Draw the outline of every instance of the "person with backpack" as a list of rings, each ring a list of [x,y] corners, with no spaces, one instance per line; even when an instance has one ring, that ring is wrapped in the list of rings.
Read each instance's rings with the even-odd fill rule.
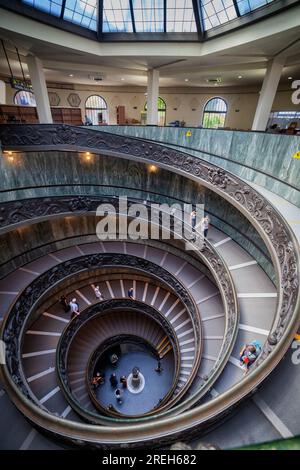
[[[258,341],[254,340],[254,341],[244,345],[241,350],[240,353],[240,362],[241,366],[245,369],[245,375],[249,370],[249,369],[254,362],[255,362],[261,351],[261,345]]]

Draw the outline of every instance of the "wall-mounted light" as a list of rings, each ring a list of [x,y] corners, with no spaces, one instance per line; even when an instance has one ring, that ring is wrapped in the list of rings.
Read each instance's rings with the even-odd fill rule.
[[[8,159],[8,160],[13,161],[14,161],[14,159],[13,152],[11,151],[5,151],[4,153],[7,155]]]
[[[86,152],[85,155],[85,159],[88,161],[92,160],[91,159],[91,153],[90,152]]]
[[[150,173],[156,173],[158,170],[157,166],[153,165],[150,165],[148,168]]]

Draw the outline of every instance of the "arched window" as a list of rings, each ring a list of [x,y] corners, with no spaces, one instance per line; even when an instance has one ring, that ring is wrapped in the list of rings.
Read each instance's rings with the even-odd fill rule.
[[[35,97],[33,92],[25,91],[17,91],[14,97],[14,104],[18,105],[31,106],[36,106],[36,102]]]
[[[166,104],[164,100],[160,97],[158,99],[158,125],[160,126],[164,126],[166,123]],[[146,101],[144,108],[145,111],[147,111],[147,103]]]
[[[204,108],[202,123],[202,126],[206,128],[215,128],[224,127],[226,118],[227,110],[227,104],[222,98],[216,97],[209,100],[206,104]]]
[[[103,123],[108,123],[108,113],[107,104],[105,100],[101,96],[97,95],[93,95],[89,97],[88,97],[85,104],[85,113],[88,118],[92,121],[93,125],[97,125]]]

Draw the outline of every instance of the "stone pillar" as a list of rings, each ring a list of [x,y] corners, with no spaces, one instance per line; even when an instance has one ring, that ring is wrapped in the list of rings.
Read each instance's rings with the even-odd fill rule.
[[[153,69],[148,72],[147,98],[147,125],[158,125],[158,108],[159,86],[159,71],[154,69]]]
[[[284,58],[274,58],[268,62],[267,68],[263,83],[260,94],[258,103],[253,121],[252,130],[265,131],[272,107],[283,68],[285,60]]]
[[[53,123],[47,88],[43,69],[41,61],[37,57],[33,56],[27,56],[27,62],[33,90],[35,96],[38,116],[40,124],[49,123]]]
[[[4,81],[2,80],[0,80],[0,104],[6,104],[6,86]]]

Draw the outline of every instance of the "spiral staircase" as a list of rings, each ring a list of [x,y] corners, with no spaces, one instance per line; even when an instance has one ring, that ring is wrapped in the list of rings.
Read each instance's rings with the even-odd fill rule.
[[[187,180],[196,180],[224,198],[249,220],[268,250],[273,277],[251,250],[212,225],[206,243],[199,249],[186,251],[184,234],[181,239],[98,240],[82,227],[80,236],[75,234],[55,243],[45,236],[45,244],[32,248],[20,247],[18,256],[4,263],[0,284],[2,332],[0,408],[3,415],[1,422],[2,448],[23,449],[73,448],[78,445],[96,448],[165,447],[178,440],[194,443],[201,439],[226,447],[291,436],[297,432],[292,415],[298,412],[295,408],[282,406],[278,394],[296,380],[290,366],[290,347],[299,324],[299,244],[291,228],[267,197],[236,176],[198,158],[154,143],[92,130],[60,126],[25,126],[11,125],[0,128],[3,150],[27,153],[38,162],[40,152],[83,152],[87,149],[100,158],[122,158],[155,164],[167,170],[171,175],[180,174]],[[156,406],[143,413],[129,416],[121,411],[110,411],[97,404],[90,384],[89,365],[96,350],[121,335],[134,337],[149,344],[159,359],[172,370],[169,390]],[[79,196],[71,187],[72,206],[66,204],[66,195],[58,197],[51,193],[50,174],[44,169],[43,178],[49,179],[47,188],[40,190],[38,179],[32,187],[15,184],[2,190],[0,234],[4,237],[16,231],[25,237],[30,228],[46,219],[61,223],[71,218],[94,217],[96,206],[104,201],[110,208],[117,207],[114,195]],[[239,362],[239,352],[242,345],[256,339],[262,344],[262,353],[246,375]],[[62,294],[69,299],[75,297],[80,304],[80,315],[72,319],[58,301]],[[94,285],[98,285],[105,299],[96,299]],[[149,198],[140,201],[147,209],[151,202]],[[133,287],[134,299],[128,297],[129,287]],[[242,430],[246,420],[248,435]],[[24,190],[30,193],[29,199],[24,198]],[[137,200],[129,197],[129,205]],[[195,236],[202,237],[196,229]]]

